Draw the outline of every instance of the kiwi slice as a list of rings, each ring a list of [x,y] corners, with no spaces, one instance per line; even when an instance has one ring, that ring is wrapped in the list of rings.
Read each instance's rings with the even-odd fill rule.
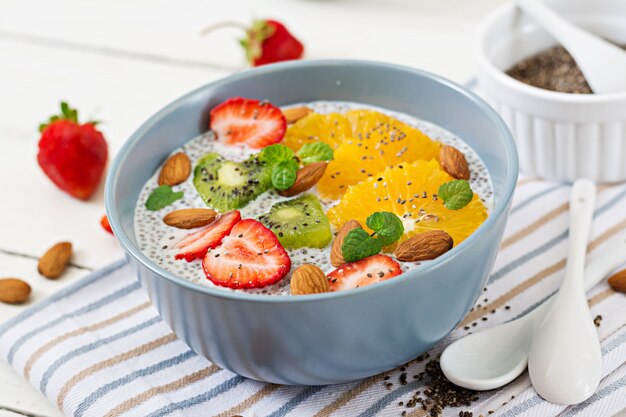
[[[263,162],[259,161],[257,157],[253,156],[244,162],[236,162],[226,159],[218,153],[208,153],[199,160],[194,170],[194,186],[206,204],[208,206],[221,212],[241,208],[271,187],[270,171]]]
[[[304,247],[323,248],[330,243],[332,236],[329,222],[318,199],[310,193],[298,198],[278,203],[272,206],[269,212],[260,216],[259,220],[275,233],[282,245],[288,249],[295,249]]]

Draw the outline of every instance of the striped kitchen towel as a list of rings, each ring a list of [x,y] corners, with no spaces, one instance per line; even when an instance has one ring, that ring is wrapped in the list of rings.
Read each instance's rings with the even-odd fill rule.
[[[430,358],[415,360],[396,370],[357,382],[331,386],[276,386],[246,379],[219,368],[193,352],[164,324],[140,287],[129,267],[121,261],[94,273],[43,302],[29,309],[0,327],[0,355],[69,416],[84,417],[151,416],[364,416],[421,416],[430,415],[412,400],[418,390],[423,398],[428,378],[419,378],[429,361],[434,359],[448,343],[466,333],[507,321],[523,314],[556,290],[563,275],[567,250],[569,185],[523,179],[519,184],[506,234],[488,285],[474,308],[455,331],[429,353]],[[595,395],[584,403],[570,407],[551,404],[541,399],[533,390],[526,373],[503,389],[480,393],[471,405],[444,409],[444,416],[458,416],[460,411],[470,411],[475,416],[610,416],[626,407],[626,296],[613,291],[603,282],[588,293],[594,316],[603,316],[598,330],[602,343],[604,380]],[[626,186],[600,187],[588,250],[592,258],[613,243],[626,227]]]

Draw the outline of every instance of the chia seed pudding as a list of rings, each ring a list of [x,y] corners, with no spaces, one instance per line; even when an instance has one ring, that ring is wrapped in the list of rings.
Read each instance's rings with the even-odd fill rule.
[[[135,234],[141,251],[157,265],[174,274],[197,284],[213,287],[218,287],[207,279],[203,271],[201,258],[190,262],[175,259],[176,251],[171,249],[178,241],[193,230],[178,229],[167,225],[162,220],[164,215],[174,210],[189,208],[201,208],[206,206],[193,184],[192,176],[182,183],[174,187],[174,191],[183,191],[185,196],[167,207],[157,211],[148,210],[145,204],[150,194],[158,185],[159,170],[146,183],[140,194],[135,208],[134,223]],[[442,128],[426,121],[407,115],[368,105],[349,102],[339,102],[317,101],[303,104],[294,104],[294,107],[304,105],[320,114],[341,113],[354,109],[363,109],[374,110],[392,117],[408,125],[418,129],[432,139],[454,147],[464,154],[471,174],[469,182],[474,193],[478,195],[489,213],[493,205],[493,186],[486,167],[474,150],[459,138]],[[215,152],[232,161],[241,162],[261,150],[227,145],[217,141],[213,133],[209,131],[190,140],[184,145],[171,153],[183,152],[189,157],[193,167],[201,157],[210,152]],[[326,273],[335,269],[330,262],[330,244],[324,249],[308,248],[286,250],[292,262],[291,272],[304,263],[316,265]],[[271,189],[239,209],[242,219],[247,218],[257,219],[261,214],[267,213],[274,204],[295,198],[280,196],[275,190]],[[260,294],[288,295],[291,273],[275,284],[256,289],[234,289],[219,287],[225,291],[236,291]],[[421,262],[400,262],[403,273],[418,266]],[[325,213],[339,202],[320,199]],[[307,192],[317,195],[314,187]]]

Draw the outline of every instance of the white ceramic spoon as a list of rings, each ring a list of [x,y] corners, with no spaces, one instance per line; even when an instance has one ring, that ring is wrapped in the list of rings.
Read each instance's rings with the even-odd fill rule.
[[[518,319],[462,337],[447,347],[442,354],[440,362],[442,370],[447,378],[457,385],[473,390],[489,390],[498,388],[514,380],[526,369],[533,332],[544,317],[555,297],[553,296],[535,309]],[[584,271],[585,289],[589,290],[597,284],[613,270],[626,261],[626,235],[623,235],[609,248],[589,263]]]
[[[516,5],[537,23],[562,45],[573,57],[584,75],[594,93],[603,94],[626,91],[626,52],[617,46],[597,36],[578,27],[564,19],[538,0],[515,0]]]
[[[598,336],[585,294],[584,283],[584,269],[587,241],[592,219],[596,192],[595,185],[590,180],[577,180],[574,184],[570,201],[569,252],[565,275],[558,293],[551,307],[533,335],[528,362],[530,379],[537,393],[550,402],[562,404],[577,404],[590,397],[596,390],[600,381],[602,360]]]

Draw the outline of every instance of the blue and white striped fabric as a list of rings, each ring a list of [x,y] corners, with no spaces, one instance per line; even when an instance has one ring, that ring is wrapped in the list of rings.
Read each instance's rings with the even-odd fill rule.
[[[406,404],[417,390],[424,390],[423,383],[411,377],[423,370],[425,361],[414,361],[406,365],[409,383],[402,385],[399,380],[401,369],[354,383],[331,386],[299,387],[277,386],[249,380],[218,368],[189,350],[161,320],[126,263],[118,262],[93,274],[0,326],[0,355],[63,410],[66,415],[80,417],[151,416],[317,416],[400,416],[403,410],[410,416],[427,415],[421,408],[406,408]],[[488,287],[474,309],[455,331],[429,353],[434,357],[451,341],[467,333],[506,321],[524,313],[557,289],[564,271],[567,242],[569,186],[525,179],[520,181],[507,231]],[[538,397],[525,374],[502,390],[481,393],[479,401],[463,409],[478,415],[527,416],[610,416],[626,407],[626,296],[612,291],[605,282],[588,292],[593,313],[604,316],[599,330],[604,356],[603,381],[597,393],[583,404],[567,407],[551,404]],[[590,258],[594,257],[621,235],[626,227],[626,186],[600,187],[589,246]],[[458,416],[460,408],[445,409],[444,416]],[[389,390],[384,382],[393,382]]]

